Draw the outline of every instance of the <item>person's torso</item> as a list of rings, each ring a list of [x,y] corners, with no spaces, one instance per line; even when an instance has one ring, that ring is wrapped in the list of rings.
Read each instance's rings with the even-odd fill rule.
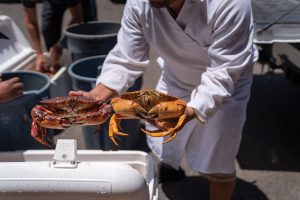
[[[137,3],[143,14],[140,19],[142,28],[145,35],[146,39],[150,45],[164,61],[163,67],[164,81],[168,83],[168,85],[173,86],[179,90],[190,92],[195,86],[200,84],[201,76],[210,63],[208,52],[208,49],[211,43],[212,25],[210,20],[207,15],[207,6],[206,1],[194,0],[186,0],[181,9],[176,19],[172,17],[167,8],[152,8],[147,0],[142,0],[142,2]]]
[[[185,0],[185,1],[176,19],[172,17],[167,8],[152,8],[147,0],[133,0],[141,11],[140,22],[146,39],[150,45],[158,54],[163,60],[163,75],[160,80],[159,87],[166,92],[170,92],[179,97],[188,96],[195,87],[200,84],[202,75],[210,65],[209,48],[213,41],[211,41],[216,17],[215,17],[219,7],[225,1],[221,0]],[[247,77],[250,77],[249,72]]]

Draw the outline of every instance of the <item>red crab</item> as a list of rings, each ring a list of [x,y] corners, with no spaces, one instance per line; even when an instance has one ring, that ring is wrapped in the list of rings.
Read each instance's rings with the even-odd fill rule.
[[[51,148],[54,144],[52,140],[46,133],[46,128],[59,129],[64,129],[69,127],[74,124],[83,125],[81,126],[90,125],[98,125],[102,124],[110,117],[111,113],[111,106],[101,102],[89,97],[81,96],[64,96],[62,97],[56,97],[48,100],[40,101],[42,105],[38,105],[33,108],[31,112],[32,120],[31,135],[39,142]]]

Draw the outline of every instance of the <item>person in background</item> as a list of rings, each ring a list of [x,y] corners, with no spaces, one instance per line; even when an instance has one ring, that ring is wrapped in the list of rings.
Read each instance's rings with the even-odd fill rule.
[[[1,80],[1,75],[0,77],[0,103],[4,103],[8,101],[12,100],[23,95],[23,87],[24,87],[23,83],[21,83],[19,78],[17,77],[12,78],[7,80]]]
[[[97,13],[98,15],[97,9],[97,5],[96,0],[81,0],[83,16],[83,22],[87,22],[96,21],[98,20]]]
[[[66,10],[70,10],[71,18],[69,24],[91,21],[97,21],[97,15],[96,4],[95,0],[43,0],[42,11],[42,32],[46,47],[50,57],[49,64],[43,54],[42,41],[40,37],[40,32],[38,18],[37,13],[36,4],[42,0],[21,0],[24,6],[25,14],[25,23],[29,33],[32,43],[32,45],[35,50],[37,55],[35,64],[35,68],[37,71],[55,73],[61,67],[60,60],[62,53],[62,48],[60,42],[62,40],[61,36],[63,16]]]
[[[98,100],[108,101],[113,97],[121,95],[149,66],[149,48],[153,48],[159,55],[161,60],[162,73],[155,90],[183,99],[187,102],[185,125],[173,140],[163,145],[165,138],[148,137],[148,143],[153,152],[161,161],[159,178],[161,182],[179,180],[185,177],[180,165],[185,155],[189,166],[208,179],[210,184],[210,200],[230,200],[235,186],[235,159],[240,143],[243,127],[246,117],[246,111],[251,89],[253,64],[257,57],[257,51],[253,43],[253,20],[250,0],[232,0],[228,1],[220,0],[127,0],[123,15],[121,28],[118,34],[118,43],[108,55],[102,67],[102,71],[97,81],[96,87],[89,92],[77,91],[70,91],[69,95],[83,95],[93,97]],[[159,122],[152,121],[158,128],[163,129]]]

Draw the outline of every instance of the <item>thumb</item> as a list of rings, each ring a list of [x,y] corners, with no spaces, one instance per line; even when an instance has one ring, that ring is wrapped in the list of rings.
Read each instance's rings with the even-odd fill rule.
[[[81,90],[77,91],[71,91],[69,92],[69,96],[91,96],[88,94],[89,93]]]

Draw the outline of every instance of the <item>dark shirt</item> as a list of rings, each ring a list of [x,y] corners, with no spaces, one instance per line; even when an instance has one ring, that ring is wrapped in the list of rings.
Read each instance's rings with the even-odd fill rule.
[[[46,0],[44,1],[49,1],[50,3],[57,4],[62,4],[62,3],[66,5],[68,6],[66,7],[72,7],[76,5],[80,0]],[[30,8],[34,8],[37,2],[38,3],[39,3],[43,1],[44,0],[21,0],[21,2],[25,7]]]

